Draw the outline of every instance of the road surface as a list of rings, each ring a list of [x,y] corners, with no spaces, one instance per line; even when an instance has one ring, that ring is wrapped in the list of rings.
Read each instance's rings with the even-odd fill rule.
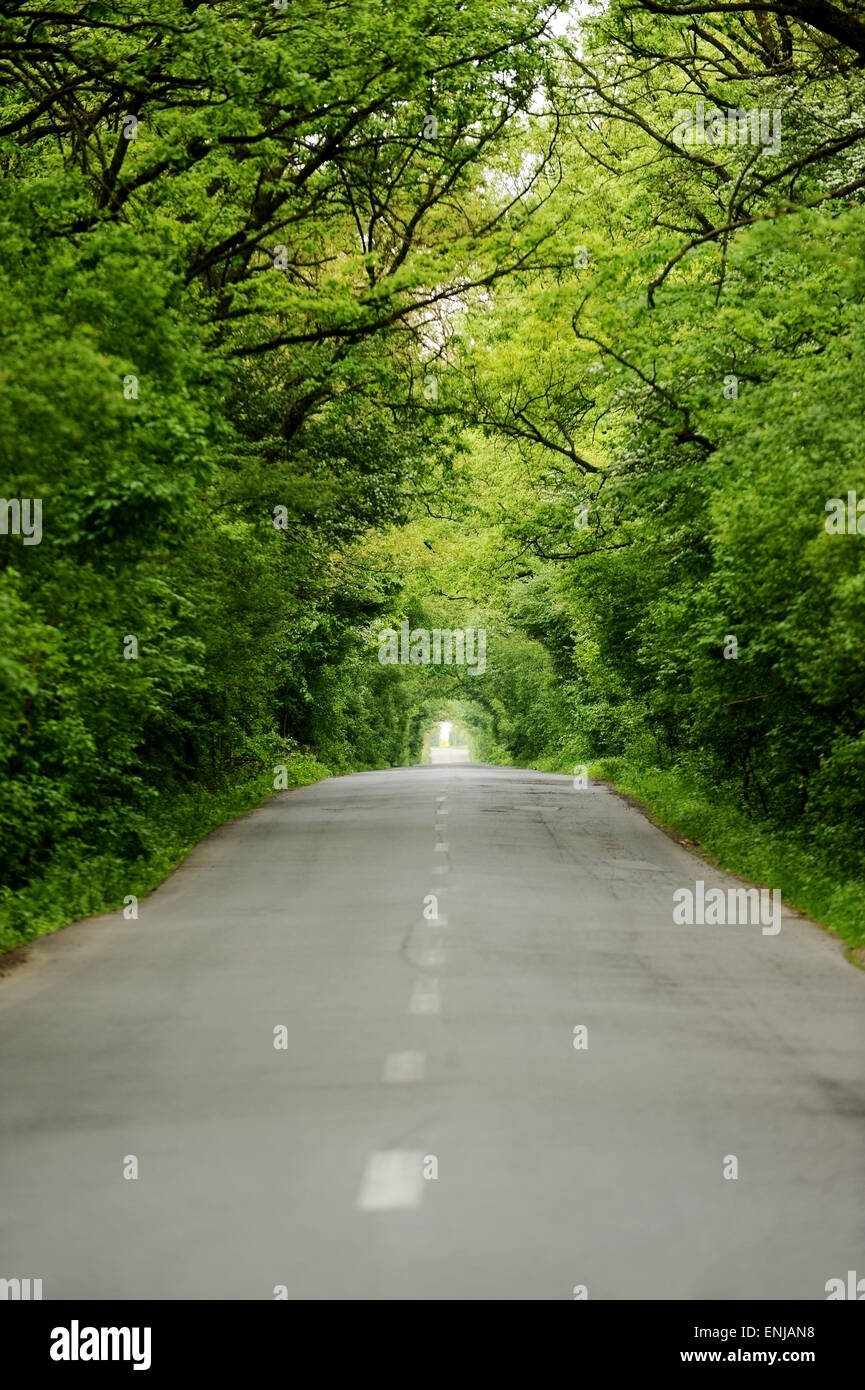
[[[470,761],[468,748],[431,745],[430,750],[430,763],[435,764],[464,764]]]
[[[825,1281],[864,1268],[865,980],[826,933],[787,914],[775,937],[754,926],[676,926],[672,893],[689,884],[732,885],[604,787],[575,790],[570,778],[482,766],[442,765],[354,775],[286,793],[207,838],[129,922],[119,912],[76,925],[35,945],[27,962],[0,981],[2,1277],[42,1278],[44,1298],[205,1299],[470,1299],[628,1299],[825,1299]]]

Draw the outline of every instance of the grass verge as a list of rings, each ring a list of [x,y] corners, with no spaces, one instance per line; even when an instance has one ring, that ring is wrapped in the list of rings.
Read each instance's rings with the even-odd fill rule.
[[[617,757],[590,764],[589,773],[637,801],[655,823],[694,842],[696,850],[716,866],[758,884],[780,889],[784,900],[839,936],[847,944],[856,963],[865,965],[865,882],[860,878],[847,876],[816,847],[792,833],[749,818],[730,798],[690,781],[680,770],[639,767]]]
[[[145,898],[176,868],[202,838],[222,824],[249,812],[274,794],[272,769],[218,791],[195,787],[175,796],[159,799],[158,812],[146,827],[146,852],[131,863],[110,855],[101,856],[72,839],[67,840],[44,872],[21,890],[0,889],[0,955],[82,918],[122,908],[126,897]],[[307,785],[332,775],[331,770],[309,755],[298,752],[283,756],[288,788]]]

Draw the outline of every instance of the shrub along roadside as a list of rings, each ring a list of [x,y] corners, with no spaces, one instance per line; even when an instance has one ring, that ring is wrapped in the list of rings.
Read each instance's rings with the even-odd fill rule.
[[[865,930],[861,905],[865,884],[853,877],[842,877],[821,853],[789,831],[751,820],[729,796],[701,785],[682,770],[641,766],[622,758],[610,758],[589,764],[589,774],[635,800],[655,825],[692,840],[694,851],[720,869],[782,891],[784,900],[845,941],[852,961],[864,965]],[[199,785],[160,802],[160,819],[152,823],[148,853],[129,864],[116,857],[83,854],[72,840],[43,876],[15,894],[6,890],[0,898],[0,954],[86,917],[122,909],[124,898],[132,894],[141,900],[158,886],[206,835],[223,824],[250,812],[274,794],[272,768],[215,793]],[[287,789],[308,785],[334,774],[309,753],[295,752],[285,757]],[[538,759],[539,771],[573,773],[574,759]],[[488,759],[506,766],[508,759],[489,755]]]
[[[589,776],[632,798],[654,824],[694,842],[688,847],[719,869],[781,891],[784,901],[845,941],[849,959],[865,968],[865,922],[862,907],[865,883],[827,860],[826,854],[789,830],[750,818],[735,801],[735,788],[723,789],[705,787],[681,768],[660,769],[618,757],[599,760],[588,765]],[[576,758],[539,760],[539,770],[573,773]]]
[[[158,815],[148,825],[147,852],[131,863],[111,855],[98,856],[70,838],[43,874],[18,892],[0,889],[0,954],[89,916],[122,909],[126,897],[132,895],[141,900],[162,882],[204,837],[219,826],[250,812],[274,794],[272,768],[254,776],[214,791],[198,785],[159,799]],[[294,751],[284,756],[286,789],[307,785],[332,775],[331,769],[306,752]]]

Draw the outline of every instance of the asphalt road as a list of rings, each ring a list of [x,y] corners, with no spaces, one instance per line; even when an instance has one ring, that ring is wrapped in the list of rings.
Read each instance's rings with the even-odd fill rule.
[[[437,765],[448,764],[464,764],[469,762],[469,748],[460,748],[447,746],[443,747],[433,744],[430,748],[430,762]]]
[[[42,1278],[44,1298],[161,1298],[328,1299],[572,1299],[578,1285],[593,1299],[824,1299],[826,1280],[864,1269],[865,979],[826,933],[785,913],[778,935],[745,925],[675,925],[672,893],[690,884],[739,885],[708,868],[604,787],[575,790],[569,778],[481,766],[442,765],[350,776],[287,793],[209,837],[128,922],[118,913],[75,925],[33,947],[28,961],[0,982],[2,1277]]]

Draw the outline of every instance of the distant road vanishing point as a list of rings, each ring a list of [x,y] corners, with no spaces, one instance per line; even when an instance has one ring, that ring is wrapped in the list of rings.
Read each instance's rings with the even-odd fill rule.
[[[444,747],[434,745],[430,746],[430,757],[432,765],[444,765],[469,764],[469,752],[468,748],[450,747]]]

